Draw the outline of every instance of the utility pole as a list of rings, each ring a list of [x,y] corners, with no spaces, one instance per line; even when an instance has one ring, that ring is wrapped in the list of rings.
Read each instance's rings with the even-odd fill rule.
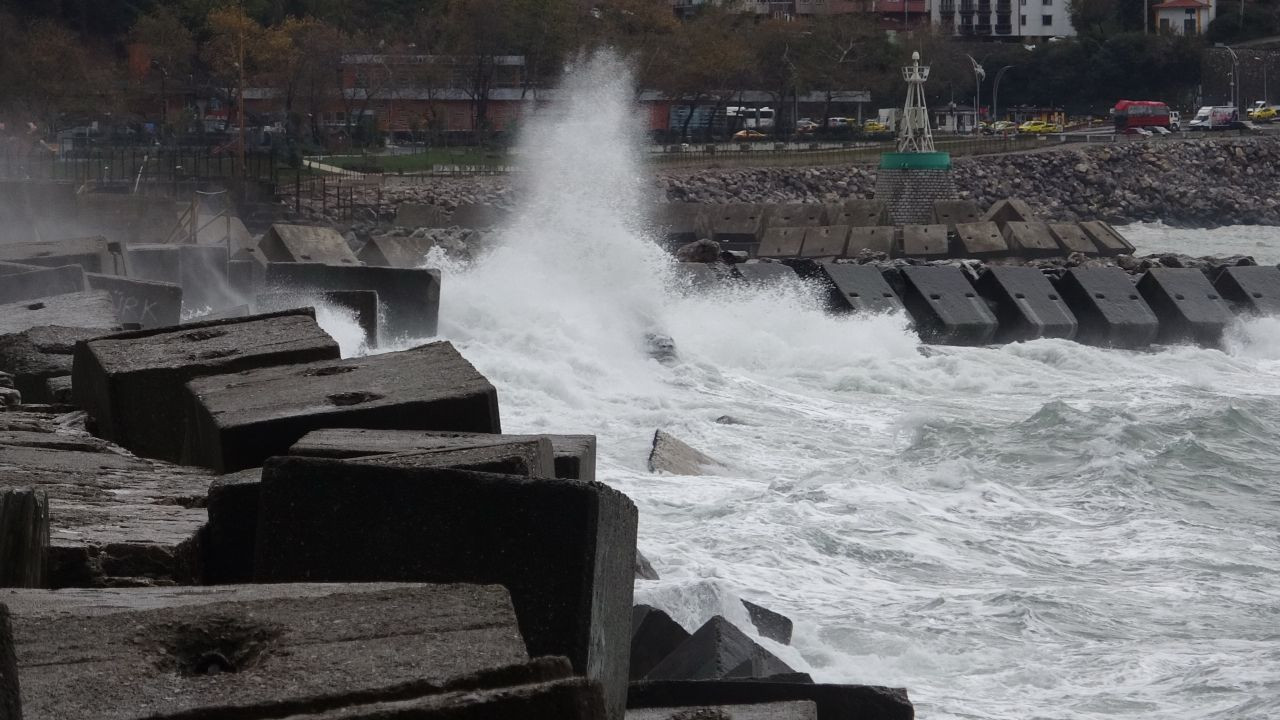
[[[1007,65],[999,69],[995,77],[993,85],[993,103],[992,122],[998,121],[998,89],[1001,79],[1007,71],[1015,67],[1014,65]]]
[[[238,154],[239,172],[242,179],[246,177],[245,136],[245,123],[244,102],[245,98],[244,47],[244,21],[247,17],[244,13],[243,0],[240,4],[240,17],[238,23],[238,74],[239,96],[237,100],[238,128]]]

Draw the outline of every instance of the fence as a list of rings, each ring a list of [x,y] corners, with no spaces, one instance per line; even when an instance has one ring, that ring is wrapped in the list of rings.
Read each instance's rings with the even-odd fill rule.
[[[274,151],[245,153],[243,169],[236,151],[215,147],[185,147],[163,146],[134,147],[92,146],[61,152],[41,146],[18,148],[7,146],[0,147],[0,179],[51,180],[108,185],[114,184],[136,186],[170,185],[176,187],[208,180],[242,178],[275,182],[280,174],[280,159]]]

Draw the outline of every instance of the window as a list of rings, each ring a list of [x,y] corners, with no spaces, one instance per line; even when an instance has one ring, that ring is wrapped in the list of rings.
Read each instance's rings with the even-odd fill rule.
[[[1184,20],[1183,29],[1184,34],[1189,35],[1195,34],[1197,30],[1196,26],[1196,22],[1194,18],[1188,18]]]
[[[1025,26],[1027,25],[1027,17],[1025,14],[1021,14],[1023,15],[1020,15],[1020,25]]]
[[[1053,0],[1042,0],[1042,4],[1045,6],[1052,6],[1053,4]]]
[[[1042,15],[1042,26],[1048,26],[1052,25],[1052,15]]]
[[[1171,24],[1169,18],[1161,18],[1159,22],[1161,32],[1166,33],[1170,31]]]

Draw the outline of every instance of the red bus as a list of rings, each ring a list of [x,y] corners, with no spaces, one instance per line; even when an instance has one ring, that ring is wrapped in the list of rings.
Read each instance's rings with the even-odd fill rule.
[[[1120,100],[1113,109],[1112,113],[1117,132],[1123,132],[1129,128],[1159,126],[1168,129],[1170,124],[1168,107],[1164,102]]]

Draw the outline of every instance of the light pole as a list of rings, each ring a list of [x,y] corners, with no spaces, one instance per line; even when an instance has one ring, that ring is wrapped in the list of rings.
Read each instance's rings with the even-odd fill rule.
[[[993,84],[993,107],[992,116],[993,122],[998,121],[998,89],[1000,82],[1006,71],[1015,67],[1014,65],[1007,65],[999,69],[995,77]]]
[[[1239,62],[1238,55],[1232,47],[1224,45],[1219,45],[1227,50],[1231,57],[1232,67],[1229,77],[1230,81],[1230,95],[1233,108],[1239,111],[1240,107],[1237,92],[1238,62]]]
[[[971,62],[975,76],[974,126],[973,129],[975,133],[979,131],[980,109],[980,88],[982,80],[985,78],[985,69],[970,55],[965,55]]]

